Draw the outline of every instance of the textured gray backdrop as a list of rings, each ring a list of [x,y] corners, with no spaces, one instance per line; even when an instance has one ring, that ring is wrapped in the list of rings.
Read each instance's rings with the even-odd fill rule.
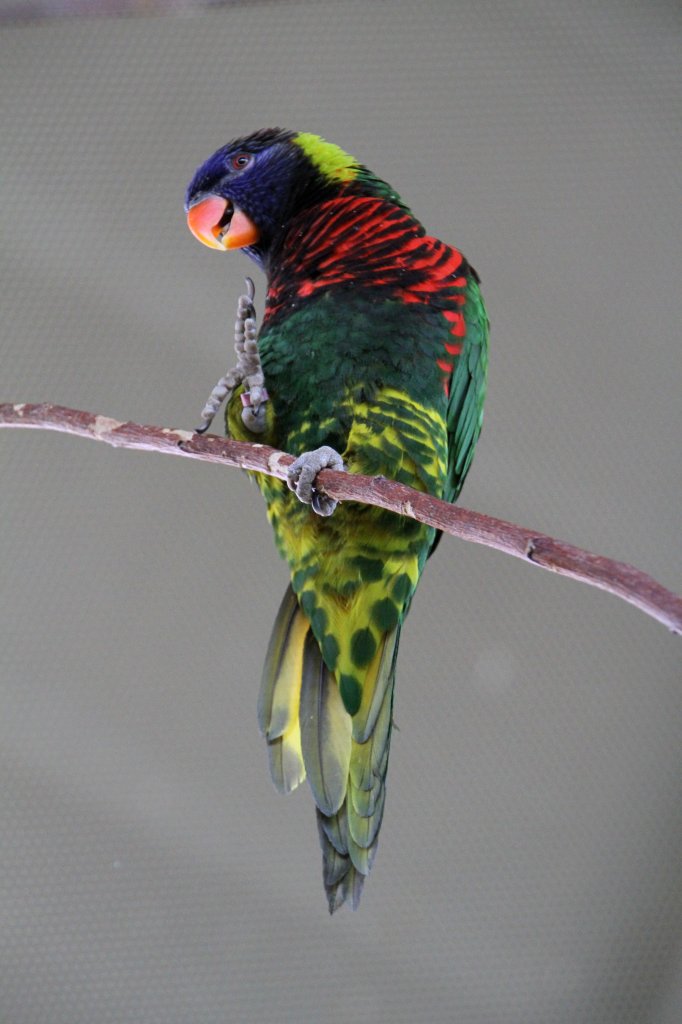
[[[399,668],[388,803],[377,861],[359,913],[326,914],[312,801],[305,789],[284,800],[272,789],[254,712],[264,648],[285,581],[257,491],[236,471],[111,449],[54,434],[1,433],[2,607],[0,749],[0,1019],[3,1024],[217,1024],[221,1022],[455,1022],[461,1024],[671,1024],[682,1019],[682,677],[680,640],[617,599],[448,538],[425,575],[405,631]],[[196,165],[231,136],[273,124],[319,132],[338,142],[391,181],[433,232],[461,247],[481,274],[494,330],[487,420],[463,503],[634,563],[674,588],[680,588],[680,417],[679,14],[674,3],[607,0],[336,2],[240,4],[191,17],[69,20],[3,27],[0,46],[2,110],[1,399],[64,403],[123,418],[190,428],[229,355],[229,327],[247,260],[208,252],[193,241],[184,224],[182,191]]]

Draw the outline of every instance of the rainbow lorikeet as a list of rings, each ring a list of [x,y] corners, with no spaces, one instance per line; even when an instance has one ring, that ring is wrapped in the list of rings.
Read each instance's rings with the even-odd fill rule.
[[[480,433],[486,385],[488,324],[476,273],[459,251],[430,236],[392,187],[337,146],[311,134],[268,128],[225,145],[198,168],[186,192],[188,227],[202,243],[219,250],[242,248],[266,274],[268,287],[264,317],[257,337],[232,377],[226,419],[231,436],[273,445],[297,456],[287,482],[256,474],[280,552],[289,563],[292,578],[276,619],[265,663],[259,701],[259,725],[267,740],[272,778],[280,792],[290,792],[307,777],[316,803],[326,891],[331,912],[347,901],[355,909],[375,855],[384,806],[397,650],[401,627],[426,561],[439,539],[434,528],[383,510],[353,502],[337,504],[314,487],[315,475],[325,466],[390,478],[453,502],[459,496]],[[242,318],[252,315],[251,294],[242,300]]]

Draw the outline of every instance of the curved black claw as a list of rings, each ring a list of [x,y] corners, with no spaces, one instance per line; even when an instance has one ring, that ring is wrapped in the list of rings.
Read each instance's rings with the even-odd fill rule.
[[[315,513],[323,517],[328,517],[332,515],[338,503],[338,501],[325,494],[323,494],[317,491],[313,491],[311,505]]]
[[[314,483],[318,473],[325,469],[331,469],[344,472],[345,468],[341,455],[330,447],[324,446],[312,451],[305,452],[294,461],[287,469],[287,484],[302,502],[311,505],[316,514],[327,517],[333,513],[339,502],[315,487]]]

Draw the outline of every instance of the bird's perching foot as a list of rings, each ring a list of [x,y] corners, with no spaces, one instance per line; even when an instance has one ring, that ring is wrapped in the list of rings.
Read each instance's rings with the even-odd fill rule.
[[[315,487],[315,480],[319,472],[325,469],[330,469],[338,471],[346,471],[341,455],[329,446],[324,446],[317,449],[302,453],[287,469],[287,482],[289,489],[295,492],[299,500],[307,504],[311,504],[313,509],[318,515],[327,517],[333,513],[339,502]]]
[[[239,297],[234,331],[235,349],[237,356],[237,366],[227,371],[213,389],[201,413],[202,423],[195,433],[204,433],[210,426],[221,404],[230,399],[236,388],[243,383],[247,387],[242,396],[242,419],[246,427],[254,433],[262,433],[265,429],[265,403],[268,399],[257,346],[257,328],[254,304],[255,288],[253,281],[248,276],[245,280],[246,292]]]

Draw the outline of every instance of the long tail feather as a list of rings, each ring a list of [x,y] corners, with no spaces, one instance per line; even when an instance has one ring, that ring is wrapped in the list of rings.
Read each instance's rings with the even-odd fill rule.
[[[304,643],[310,629],[291,588],[287,589],[274,624],[264,667],[258,703],[258,720],[260,729],[267,740],[271,777],[279,792],[287,793],[296,788],[307,776],[303,758],[299,713]]]
[[[351,719],[344,707],[335,679],[323,662],[318,644],[310,631],[305,642],[301,688],[300,713],[301,742],[307,777],[320,812],[328,816],[335,814],[345,799],[351,755]]]

